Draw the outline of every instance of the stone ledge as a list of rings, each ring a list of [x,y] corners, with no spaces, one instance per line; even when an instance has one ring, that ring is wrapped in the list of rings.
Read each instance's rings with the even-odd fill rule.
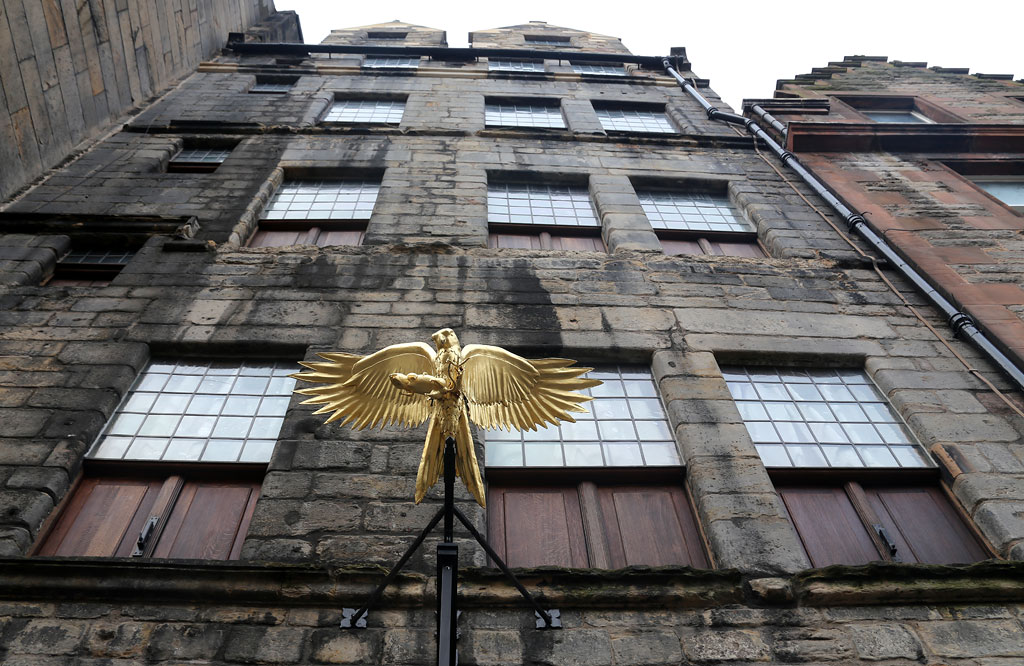
[[[999,561],[991,560],[968,565],[943,566],[938,565],[875,563],[862,566],[835,566],[805,571],[793,576],[791,581],[798,604],[812,606],[936,603],[983,603],[1005,601],[1018,601],[1024,597],[1024,561]]]
[[[836,566],[805,571],[789,577],[747,579],[737,570],[702,570],[685,567],[634,567],[611,571],[546,567],[516,570],[521,581],[542,603],[560,607],[651,608],[699,608],[744,603],[760,606],[806,607],[924,603],[982,603],[1014,601],[1024,598],[1024,562],[987,561],[970,565],[950,566],[876,563],[862,566]],[[385,571],[378,567],[328,569],[302,565],[176,560],[136,560],[97,558],[0,558],[0,599],[29,600],[104,600],[158,602],[211,601],[227,604],[359,605],[382,579]],[[520,607],[526,604],[499,570],[468,568],[460,571],[460,599],[464,607]],[[418,607],[433,596],[433,577],[415,573],[403,573],[388,589],[380,603],[390,608]]]

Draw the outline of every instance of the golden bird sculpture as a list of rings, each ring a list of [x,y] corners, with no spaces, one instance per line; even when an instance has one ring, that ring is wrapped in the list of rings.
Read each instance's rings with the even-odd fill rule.
[[[416,481],[415,502],[419,503],[443,472],[444,441],[450,436],[456,440],[456,473],[479,504],[485,506],[484,492],[469,426],[470,421],[483,428],[533,430],[566,421],[575,422],[570,412],[586,413],[582,403],[593,399],[577,391],[600,385],[602,381],[580,377],[592,368],[574,367],[574,360],[554,358],[528,360],[497,346],[471,344],[462,348],[454,331],[445,327],[432,335],[437,351],[422,342],[399,343],[365,356],[338,352],[318,354],[327,362],[300,363],[311,371],[290,375],[296,379],[317,384],[296,392],[311,396],[301,404],[322,405],[314,414],[332,413],[325,423],[340,421],[358,430],[395,424],[413,428],[430,419]]]

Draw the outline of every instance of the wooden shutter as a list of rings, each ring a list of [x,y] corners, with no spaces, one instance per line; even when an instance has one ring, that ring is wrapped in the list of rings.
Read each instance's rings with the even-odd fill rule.
[[[350,230],[322,230],[316,239],[316,245],[323,247],[328,246],[357,246],[362,244],[365,233],[365,230]]]
[[[698,255],[705,254],[699,243],[695,240],[683,240],[663,238],[660,240],[663,251],[666,255]]]
[[[489,539],[497,552],[511,566],[547,566],[619,568],[631,565],[669,566],[674,565],[709,566],[688,499],[682,489],[674,486],[622,485],[597,486],[589,481],[578,485],[536,487],[530,486],[490,487],[488,502]]]
[[[219,560],[237,559],[258,497],[259,484],[252,482],[224,482],[190,481],[185,483],[166,521],[153,552],[153,557],[176,558],[213,559]]]
[[[488,246],[491,248],[508,249],[541,249],[541,244],[539,235],[504,233],[492,233],[489,236]]]
[[[689,504],[682,489],[674,486],[609,486],[599,488],[598,493],[612,569],[633,565],[667,566],[672,565],[709,566]]]
[[[73,497],[38,551],[38,555],[75,556],[129,556],[162,486],[162,480],[116,479],[85,479],[79,485]]]
[[[813,567],[820,567],[836,564],[858,565],[883,559],[844,490],[839,487],[777,487],[794,526],[798,533]]]
[[[578,492],[575,486],[567,487],[520,487],[492,488],[488,500],[489,541],[509,566],[529,567],[547,565],[570,567],[588,567],[588,561]]]
[[[300,244],[304,242],[308,232],[306,229],[294,230],[259,229],[253,236],[249,244],[250,247],[282,247]]]
[[[968,563],[985,559],[989,556],[962,520],[940,489],[932,486],[914,486],[910,487],[866,487],[865,491],[872,509],[895,544],[901,561],[940,564]]]
[[[551,248],[560,250],[571,251],[591,251],[602,252],[607,251],[600,236],[573,236],[551,235]]]
[[[238,558],[259,493],[259,483],[252,481],[217,482],[204,480],[185,481],[181,476],[173,476],[153,479],[89,478],[83,480],[37,551],[37,555],[124,557],[132,556],[141,533],[151,516],[158,519],[142,554],[152,557],[225,560]]]

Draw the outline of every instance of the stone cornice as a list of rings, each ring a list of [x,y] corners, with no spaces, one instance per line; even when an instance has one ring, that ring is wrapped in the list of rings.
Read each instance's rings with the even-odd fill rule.
[[[946,152],[1024,153],[1024,126],[1000,124],[962,124],[952,123],[930,124],[896,124],[791,122],[788,126],[788,149],[795,152],[872,152],[877,151],[917,153]]]

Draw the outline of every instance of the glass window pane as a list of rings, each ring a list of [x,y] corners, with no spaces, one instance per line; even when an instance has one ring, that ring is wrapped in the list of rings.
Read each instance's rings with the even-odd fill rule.
[[[640,453],[639,444],[633,443],[606,443],[602,445],[607,459],[612,466],[640,466],[644,463]]]
[[[239,458],[239,462],[269,462],[276,442],[273,440],[259,440],[251,439],[246,442]]]
[[[679,455],[674,442],[646,442],[641,444],[645,464],[650,466],[663,465],[678,465],[680,460]]]
[[[786,448],[795,466],[802,467],[826,467],[827,464],[824,456],[817,446],[813,445],[787,445]]]
[[[491,441],[489,440],[486,445],[486,462],[488,466],[502,467],[507,466],[513,466],[517,467],[523,465],[523,458],[522,445],[518,442],[511,442]],[[488,436],[492,431],[488,431]]]
[[[563,466],[562,451],[559,442],[529,442],[524,444],[525,457],[527,466],[537,466],[544,467]]]
[[[784,446],[777,444],[757,444],[755,446],[764,464],[769,467],[790,467],[792,464],[789,459]]]
[[[264,399],[261,392],[270,391],[270,377],[279,370],[283,374],[292,370],[290,364],[207,362],[192,360],[178,363],[157,360],[152,362],[139,379],[134,390],[127,396],[91,453],[90,457],[191,461],[224,458],[225,443],[220,444],[222,452],[203,453],[208,447],[208,438],[237,439],[235,459],[250,430],[254,439],[273,443],[279,432],[282,419],[280,415],[286,408],[295,380],[289,377],[273,377],[282,395]],[[254,461],[268,447],[265,443],[256,443],[248,457]]]
[[[237,460],[242,446],[242,440],[224,440],[212,439],[209,442],[202,456],[202,461],[213,462],[223,461],[224,462],[233,462]]]
[[[841,446],[829,445],[822,445],[821,447],[831,467],[862,467],[863,463],[858,456],[854,447],[846,445]]]

